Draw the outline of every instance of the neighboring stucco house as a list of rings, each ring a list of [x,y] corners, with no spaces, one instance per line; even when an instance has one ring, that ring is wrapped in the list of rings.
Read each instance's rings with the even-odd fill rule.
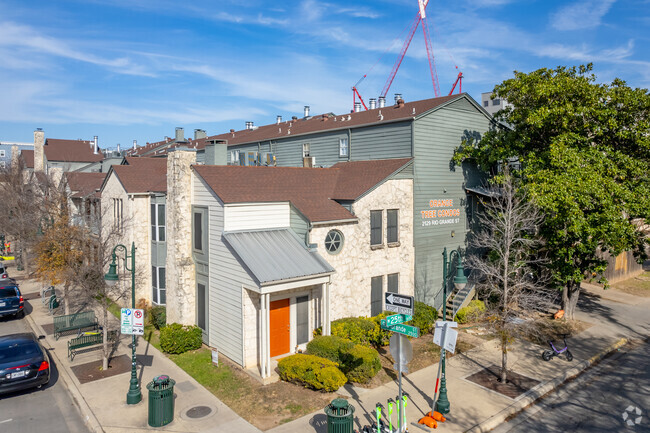
[[[123,165],[115,165],[110,168],[101,188],[102,218],[102,229],[105,237],[114,232],[116,239],[115,244],[121,243],[129,249],[134,241],[136,248],[136,302],[144,299],[148,304],[165,305],[166,271],[165,263],[166,257],[166,200],[167,182],[166,173],[167,163],[166,159],[150,158],[126,158]]]
[[[191,254],[195,272],[194,279],[195,291],[187,292],[193,278],[178,278],[168,255],[169,268],[167,315],[169,321],[197,324],[204,330],[204,342],[245,368],[260,368],[262,378],[271,376],[271,358],[295,352],[310,340],[314,329],[320,327],[328,335],[330,322],[343,317],[378,314],[382,311],[384,292],[391,291],[414,295],[414,259],[412,229],[412,162],[411,158],[340,163],[330,168],[244,167],[209,165],[192,165],[192,171],[176,169],[182,162],[189,167],[196,155],[188,150],[177,149],[169,153],[169,185],[193,185],[173,191],[168,185],[168,196],[170,225],[187,227],[186,223],[172,222],[173,207],[182,202],[185,210],[191,204],[191,232],[189,236],[170,228],[170,242],[182,241],[171,248],[179,261]]]

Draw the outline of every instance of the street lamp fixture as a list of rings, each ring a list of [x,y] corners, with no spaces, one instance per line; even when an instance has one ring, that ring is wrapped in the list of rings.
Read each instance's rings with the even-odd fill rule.
[[[443,256],[443,320],[447,320],[446,312],[448,275],[450,270],[451,263],[456,255],[457,261],[457,265],[456,274],[454,278],[454,284],[460,287],[464,287],[468,281],[464,273],[464,268],[462,262],[462,256],[460,249],[451,251],[448,259],[447,248],[445,247],[442,254]],[[442,372],[440,386],[440,393],[436,405],[436,410],[443,414],[449,413],[450,409],[450,404],[447,396],[446,379],[446,350],[441,347],[441,360]]]
[[[133,241],[131,248],[131,252],[129,256],[127,248],[122,243],[114,247],[112,254],[112,261],[109,267],[109,271],[105,274],[104,279],[109,286],[114,286],[119,279],[117,271],[117,260],[116,251],[121,248],[124,252],[124,268],[131,273],[132,280],[131,289],[132,308],[135,309],[135,245]],[[139,383],[137,378],[136,355],[136,335],[132,333],[132,362],[130,384],[127,394],[127,404],[136,404],[141,401],[142,395]],[[130,268],[127,264],[130,257],[131,263]]]

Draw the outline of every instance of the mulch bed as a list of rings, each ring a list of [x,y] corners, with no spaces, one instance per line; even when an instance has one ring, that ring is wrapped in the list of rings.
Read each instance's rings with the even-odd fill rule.
[[[102,364],[102,360],[95,361],[71,367],[72,370],[79,381],[82,384],[105,378],[110,377],[131,371],[131,358],[127,355],[121,355],[110,359],[108,370],[101,370]]]
[[[507,374],[507,380],[505,384],[500,382],[500,367],[493,365],[482,370],[466,378],[468,380],[493,391],[514,399],[540,383],[539,381],[527,377],[510,371]]]

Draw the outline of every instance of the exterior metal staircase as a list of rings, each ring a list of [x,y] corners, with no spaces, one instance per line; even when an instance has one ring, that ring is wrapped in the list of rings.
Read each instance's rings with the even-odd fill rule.
[[[447,314],[446,320],[453,320],[457,312],[462,308],[468,305],[473,298],[476,292],[475,285],[473,281],[469,281],[462,289],[455,289],[452,293],[448,295],[447,300],[447,306],[446,310]]]

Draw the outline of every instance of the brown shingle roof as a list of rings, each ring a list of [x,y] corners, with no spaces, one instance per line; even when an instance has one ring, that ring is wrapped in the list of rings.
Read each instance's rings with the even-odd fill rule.
[[[413,118],[450,101],[465,96],[461,95],[451,95],[447,96],[404,103],[403,108],[396,105],[389,105],[382,108],[339,115],[323,114],[306,119],[298,119],[294,121],[284,121],[279,124],[273,124],[261,126],[255,129],[248,129],[212,136],[194,141],[200,150],[209,141],[215,139],[227,140],[229,145],[233,145],[284,138],[297,135],[344,128],[350,128],[379,123],[377,124],[409,119]]]
[[[357,218],[334,200],[354,200],[410,162],[412,159],[392,159],[341,163],[331,168],[265,167],[221,166],[206,166],[198,165],[192,166],[197,173],[219,197],[225,204],[260,202],[290,202],[306,217],[313,222],[348,220]]]
[[[112,169],[124,187],[127,193],[167,192],[167,159],[138,157],[135,158],[126,158],[128,165],[113,165]]]
[[[20,155],[23,159],[26,168],[34,168],[34,150],[22,150],[20,154]]]
[[[67,162],[97,162],[103,160],[103,155],[100,151],[95,155],[90,141],[80,140],[74,140],[56,139],[48,138],[45,143],[44,150],[46,157],[48,161]]]
[[[65,174],[69,188],[72,192],[72,197],[86,197],[91,195],[98,198],[100,195],[99,190],[102,185],[107,173],[87,172],[69,172]]]

